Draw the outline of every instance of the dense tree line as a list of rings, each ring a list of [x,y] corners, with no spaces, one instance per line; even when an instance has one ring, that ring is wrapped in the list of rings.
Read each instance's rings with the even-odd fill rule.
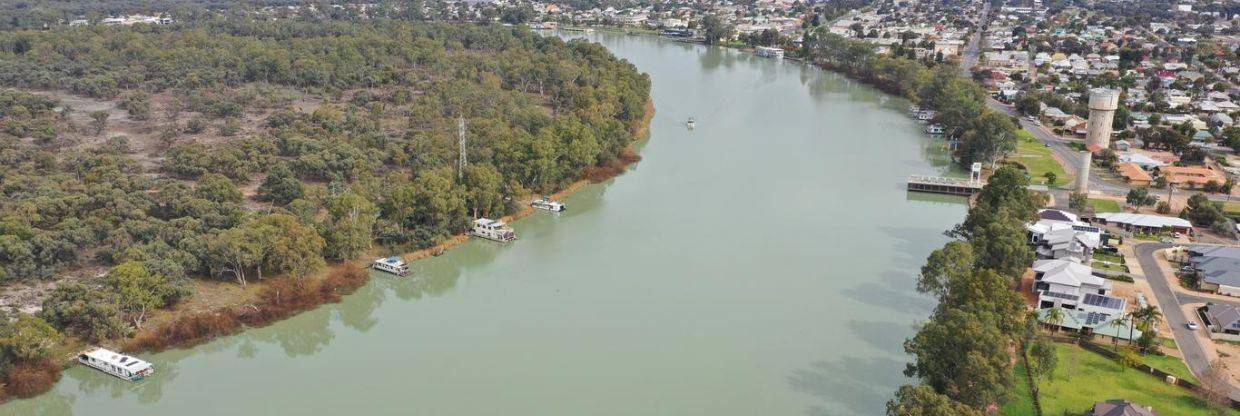
[[[971,208],[965,220],[947,234],[957,238],[931,254],[922,268],[917,290],[938,297],[938,307],[914,336],[905,342],[905,350],[916,359],[905,370],[905,375],[919,379],[920,384],[902,387],[888,405],[888,415],[901,416],[955,414],[986,414],[990,406],[1002,403],[1018,375],[1013,372],[1014,355],[1024,347],[1039,359],[1032,360],[1037,371],[1047,371],[1054,366],[1053,350],[1036,331],[1036,318],[1026,316],[1026,307],[1015,290],[1021,274],[1035,257],[1026,242],[1023,225],[1035,218],[1037,209],[1043,204],[1042,197],[1027,190],[1028,181],[1021,172],[1010,166],[995,171]]]
[[[962,165],[967,166],[974,162],[992,163],[1015,150],[1018,126],[1007,116],[989,109],[985,105],[987,93],[980,85],[958,75],[955,66],[944,64],[929,67],[921,62],[899,56],[892,56],[875,53],[875,45],[848,39],[822,30],[807,39],[807,54],[815,64],[844,73],[891,93],[906,97],[926,108],[939,111],[934,122],[942,124],[948,137],[959,140],[958,159]]]
[[[37,322],[87,341],[121,336],[142,325],[151,312],[187,296],[193,277],[245,283],[277,274],[304,277],[329,262],[358,258],[377,240],[393,251],[425,247],[464,230],[473,216],[501,216],[515,212],[525,194],[553,192],[585,176],[588,169],[629,157],[627,147],[644,123],[650,85],[647,77],[597,44],[540,37],[523,28],[378,21],[372,22],[264,22],[161,26],[68,28],[59,30],[0,32],[0,95],[0,282],[48,278],[82,266],[107,266],[105,277],[61,286],[46,301]],[[126,118],[158,127],[161,145],[140,154],[126,137],[97,137],[109,123],[108,111],[95,111],[84,124],[69,105],[26,89],[62,89],[115,102]],[[470,165],[457,178],[457,118],[466,120]],[[224,140],[196,140],[214,127]],[[316,103],[306,110],[294,104],[299,98]]]

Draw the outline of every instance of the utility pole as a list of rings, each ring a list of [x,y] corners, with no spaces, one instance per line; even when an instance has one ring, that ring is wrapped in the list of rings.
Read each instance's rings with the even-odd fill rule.
[[[466,147],[466,131],[465,120],[463,116],[458,116],[458,143],[459,149],[458,172],[458,181],[463,180],[464,170],[468,163]]]

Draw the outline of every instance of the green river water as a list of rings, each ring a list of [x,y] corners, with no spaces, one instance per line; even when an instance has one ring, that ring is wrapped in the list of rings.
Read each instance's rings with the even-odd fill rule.
[[[898,385],[909,382],[899,373],[908,360],[900,344],[933,307],[933,300],[914,292],[914,275],[927,254],[946,240],[941,232],[962,219],[966,208],[961,199],[907,194],[903,187],[908,174],[939,174],[949,169],[940,147],[920,133],[921,126],[903,113],[908,103],[826,71],[725,50],[646,37],[601,33],[587,35],[651,75],[656,112],[650,140],[639,144],[643,160],[615,180],[585,188],[565,200],[570,210],[562,214],[539,213],[515,223],[520,240],[507,246],[477,240],[413,265],[414,276],[402,279],[381,275],[339,304],[328,305],[281,322],[191,348],[141,356],[157,365],[156,376],[133,384],[81,366],[73,366],[49,394],[0,406],[0,415],[416,414],[436,415],[877,415]],[[683,121],[696,116],[697,129],[688,131]]]

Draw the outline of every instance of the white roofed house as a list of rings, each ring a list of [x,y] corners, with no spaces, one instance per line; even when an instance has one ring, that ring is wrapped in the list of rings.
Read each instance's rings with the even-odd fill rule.
[[[1131,318],[1126,315],[1126,301],[1122,298],[1111,295],[1112,286],[1110,281],[1093,275],[1090,267],[1082,265],[1071,259],[1036,260],[1033,267],[1035,274],[1034,288],[1038,297],[1038,316],[1042,322],[1058,326],[1063,329],[1079,331],[1086,328],[1093,334],[1128,340],[1141,336],[1141,331],[1133,328]],[[1053,322],[1048,316],[1055,307],[1061,311],[1060,319]]]
[[[1034,290],[1038,296],[1038,309],[1057,307],[1072,310],[1089,307],[1084,303],[1086,295],[1099,295],[1106,296],[1112,291],[1112,285],[1110,281],[1094,275],[1091,268],[1072,259],[1049,259],[1035,261],[1033,265],[1035,276]]]
[[[1034,246],[1038,259],[1059,259],[1072,258],[1082,263],[1087,263],[1091,260],[1094,251],[1103,244],[1102,230],[1083,222],[1075,215],[1064,211],[1049,209],[1045,209],[1038,212],[1039,221],[1026,225],[1030,243]]]

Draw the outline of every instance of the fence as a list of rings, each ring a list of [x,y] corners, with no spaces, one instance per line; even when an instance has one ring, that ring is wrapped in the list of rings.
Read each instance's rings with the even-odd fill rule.
[[[1168,376],[1175,377],[1175,385],[1188,390],[1196,394],[1202,394],[1202,389],[1200,386],[1148,365],[1142,363],[1131,366],[1144,373],[1149,374],[1162,380],[1166,380]],[[1080,342],[1078,339],[1066,337],[1053,336],[1052,339],[1057,342],[1066,343],[1075,343],[1083,349],[1099,354],[1110,359],[1116,359],[1117,353],[1103,346],[1089,342]],[[1240,402],[1234,399],[1230,399],[1231,408],[1236,409],[1240,409]]]

